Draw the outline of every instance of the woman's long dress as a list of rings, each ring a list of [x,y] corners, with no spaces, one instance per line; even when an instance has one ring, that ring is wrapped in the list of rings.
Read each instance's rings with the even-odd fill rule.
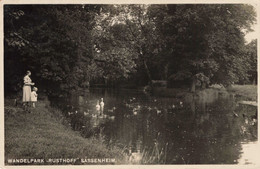
[[[24,78],[23,94],[23,100],[22,98],[23,102],[30,102],[31,100],[31,80],[29,76],[27,74]]]

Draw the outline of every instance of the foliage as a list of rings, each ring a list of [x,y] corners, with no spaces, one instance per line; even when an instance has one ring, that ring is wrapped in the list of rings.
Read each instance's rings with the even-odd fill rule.
[[[255,84],[256,84],[257,80],[257,41],[256,39],[250,42],[250,43],[246,45],[245,50],[245,54],[243,54],[247,57],[249,65],[248,68],[248,73],[247,71],[249,78],[249,80]]]
[[[256,20],[256,13],[253,6],[244,4],[178,4],[156,5],[139,5],[5,5],[4,10],[5,77],[13,77],[5,79],[5,89],[18,91],[22,87],[22,75],[28,69],[32,71],[32,78],[38,87],[43,88],[50,93],[55,93],[59,90],[68,91],[88,87],[90,83],[111,81],[118,82],[128,82],[124,79],[130,79],[136,81],[143,81],[147,84],[153,80],[188,79],[193,82],[198,81],[205,83],[217,83],[227,86],[231,84],[251,80],[256,76],[256,41],[245,46],[244,34],[251,30],[251,26]]]
[[[96,18],[101,9],[101,6],[93,5],[81,5],[37,6],[31,5],[27,6],[19,5],[14,6],[8,5],[5,8],[5,69],[5,77],[17,77],[13,79],[6,79],[5,86],[5,90],[19,90],[22,85],[22,80],[23,74],[28,69],[32,71],[32,78],[40,89],[45,89],[48,94],[57,94],[59,90],[64,91],[68,91],[82,87],[87,87],[90,81],[96,78],[105,77],[108,75],[117,78],[122,76],[127,77],[127,74],[131,71],[134,66],[129,58],[125,55],[127,52],[122,46],[119,50],[113,49],[109,51],[116,52],[112,55],[100,55],[96,50],[94,38],[96,37],[94,34],[96,28],[95,24]],[[9,69],[14,65],[18,64],[14,69]]]
[[[240,79],[247,80],[247,61],[243,54],[244,50],[244,35],[243,30],[250,31],[250,26],[255,22],[255,12],[253,7],[249,5],[232,5],[223,4],[219,5],[168,5],[164,6],[158,5],[152,5],[149,9],[149,14],[160,29],[161,35],[165,37],[165,50],[170,51],[168,58],[171,65],[171,70],[170,74],[178,74],[179,71],[184,72],[189,72],[195,75],[199,73],[202,73],[210,79],[212,83],[218,83],[226,85],[236,82]]]

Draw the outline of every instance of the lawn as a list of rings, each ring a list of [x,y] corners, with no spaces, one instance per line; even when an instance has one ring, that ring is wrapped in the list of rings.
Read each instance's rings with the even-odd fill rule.
[[[233,85],[230,87],[226,89],[230,92],[232,92],[238,95],[243,96],[249,100],[252,101],[257,101],[257,85]]]

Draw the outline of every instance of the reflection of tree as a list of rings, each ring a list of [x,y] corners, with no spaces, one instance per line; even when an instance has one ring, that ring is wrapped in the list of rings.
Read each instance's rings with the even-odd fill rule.
[[[167,155],[167,163],[176,163],[183,164],[192,163],[190,164],[207,163],[211,164],[222,163],[230,164],[235,163],[238,158],[241,147],[240,143],[241,139],[239,131],[241,124],[238,123],[232,113],[236,105],[233,99],[228,97],[225,95],[218,101],[215,100],[215,103],[206,103],[207,99],[201,99],[202,103],[196,102],[195,101],[191,102],[190,107],[196,108],[196,115],[193,120],[189,116],[191,115],[184,109],[178,111],[175,118],[169,118],[168,122],[164,126],[164,130],[160,130],[162,140],[159,141],[161,145],[165,145],[168,141],[169,145]],[[159,126],[152,125],[150,130],[154,131]],[[156,140],[156,135],[152,137]]]
[[[137,115],[133,115],[130,108],[126,110],[126,107],[119,105],[118,101],[113,97],[120,97],[117,95],[113,96],[110,100],[106,99],[106,106],[112,105],[117,107],[118,112],[115,121],[108,121],[99,125],[105,127],[104,131],[105,135],[124,146],[131,147],[133,152],[138,149],[152,156],[156,156],[155,149],[158,150],[157,157],[153,157],[154,163],[183,164],[234,164],[239,157],[241,148],[241,141],[248,140],[257,140],[257,124],[251,125],[251,116],[255,115],[256,108],[254,107],[239,105],[235,104],[235,98],[226,94],[212,94],[208,96],[204,95],[207,99],[198,99],[194,98],[189,100],[185,100],[183,107],[178,106],[179,100],[175,100],[170,98],[163,98],[154,103],[150,98],[149,103],[138,102],[134,105],[140,105],[143,107]],[[98,97],[95,95],[88,97],[88,100],[94,100]],[[245,119],[242,115],[243,113],[248,119],[248,123],[245,123]],[[173,104],[177,105],[175,109],[169,109]],[[233,112],[237,113],[238,117],[233,116]],[[241,126],[246,130],[242,133]],[[156,113],[156,110],[161,110],[161,113]],[[81,131],[87,133],[87,128]],[[109,99],[110,93],[107,94]],[[84,125],[88,128],[87,124]],[[99,93],[99,95],[104,93]]]

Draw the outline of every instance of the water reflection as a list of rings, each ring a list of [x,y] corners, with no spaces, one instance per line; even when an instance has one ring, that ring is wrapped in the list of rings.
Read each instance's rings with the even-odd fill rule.
[[[106,142],[126,149],[129,156],[129,160],[133,163],[154,164],[233,164],[240,163],[241,156],[244,142],[257,141],[257,111],[256,107],[238,104],[235,96],[227,93],[220,93],[215,91],[200,93],[197,95],[188,95],[183,98],[164,98],[150,96],[134,90],[124,90],[120,91],[106,90],[90,90],[92,91],[73,95],[65,101],[68,105],[64,110],[66,116],[70,119],[72,128],[81,132],[84,137],[89,137],[98,134],[102,131],[105,136]],[[105,104],[103,115],[95,114],[96,101],[103,98]],[[64,100],[62,102],[64,106]]]

